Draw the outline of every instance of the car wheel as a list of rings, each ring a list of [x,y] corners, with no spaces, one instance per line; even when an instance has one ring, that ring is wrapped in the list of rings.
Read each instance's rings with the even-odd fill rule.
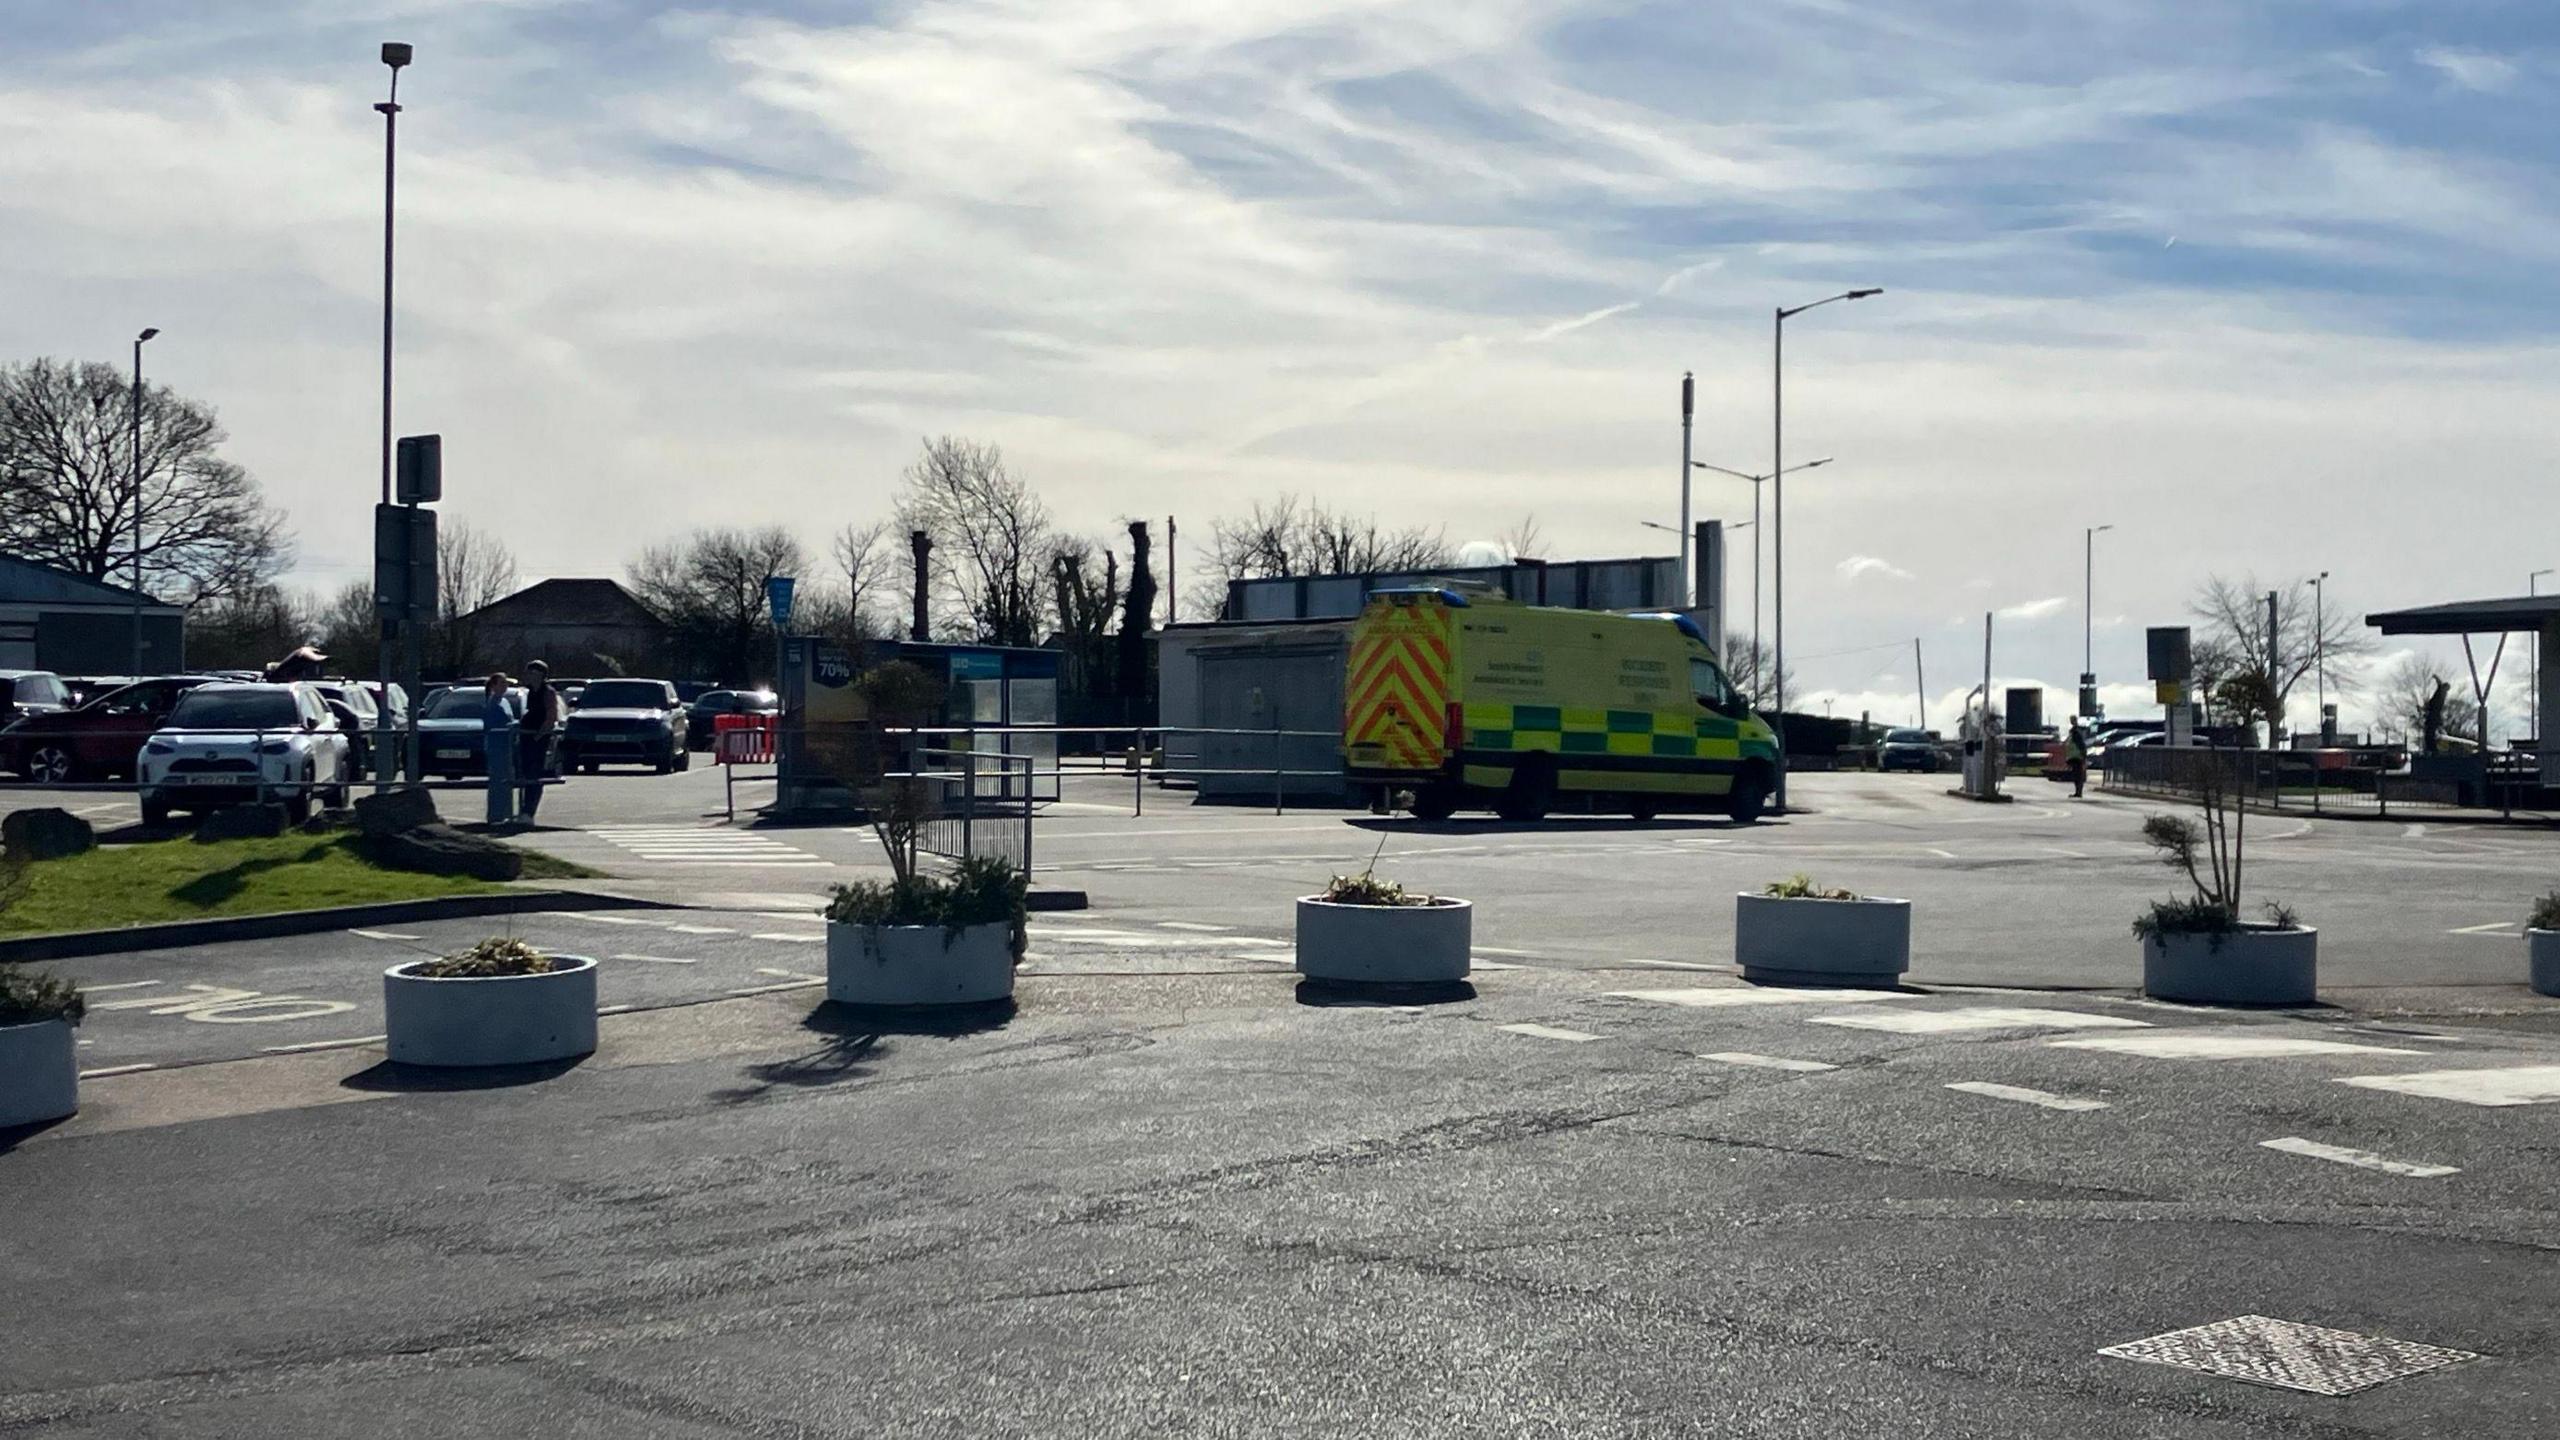
[[[78,779],[81,768],[70,751],[60,744],[41,744],[33,747],[27,752],[23,770],[30,781],[40,784],[64,784]]]
[[[1445,784],[1432,784],[1414,791],[1411,812],[1417,819],[1429,822],[1445,821],[1452,817],[1458,807],[1459,793],[1457,787]]]
[[[1495,806],[1496,813],[1502,819],[1516,823],[1534,823],[1544,819],[1554,803],[1557,786],[1554,760],[1545,754],[1531,754],[1516,764],[1509,784]]]
[[[165,798],[145,793],[140,799],[141,818],[144,825],[150,827],[165,826],[171,819],[171,806]]]
[[[1753,823],[1764,812],[1771,784],[1766,766],[1755,764],[1743,770],[1735,779],[1728,798],[1727,815],[1738,823]]]
[[[1656,819],[1662,812],[1661,802],[1650,798],[1642,798],[1631,801],[1629,809],[1631,817],[1638,822],[1649,822]]]
[[[689,748],[677,750],[675,757],[675,769],[680,772],[688,772],[691,764],[691,752]]]

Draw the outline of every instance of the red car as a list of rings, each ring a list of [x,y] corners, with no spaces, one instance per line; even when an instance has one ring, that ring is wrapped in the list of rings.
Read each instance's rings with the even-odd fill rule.
[[[28,716],[0,732],[0,765],[39,784],[134,774],[142,744],[162,726],[179,696],[213,677],[180,676],[143,680],[108,692],[78,709]]]

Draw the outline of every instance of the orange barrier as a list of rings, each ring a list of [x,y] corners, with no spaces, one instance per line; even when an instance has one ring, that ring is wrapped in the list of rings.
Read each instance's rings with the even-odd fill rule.
[[[745,714],[714,716],[713,758],[716,765],[774,764],[778,715]]]

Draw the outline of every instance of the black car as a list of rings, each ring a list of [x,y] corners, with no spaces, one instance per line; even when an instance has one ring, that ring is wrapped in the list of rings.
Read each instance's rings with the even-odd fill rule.
[[[770,691],[713,690],[705,693],[688,704],[687,744],[694,750],[709,750],[712,746],[717,716],[733,714],[773,715],[779,712],[779,698]]]
[[[54,714],[73,708],[71,694],[60,678],[52,672],[32,670],[0,670],[0,726],[32,716]]]
[[[1888,731],[1878,748],[1878,770],[1883,772],[1905,769],[1933,773],[1939,768],[1940,756],[1939,743],[1933,733],[1920,729],[1905,728]]]
[[[662,679],[599,679],[588,684],[567,716],[561,741],[561,764],[591,774],[606,762],[648,765],[658,773],[689,769],[688,716],[673,684]]]

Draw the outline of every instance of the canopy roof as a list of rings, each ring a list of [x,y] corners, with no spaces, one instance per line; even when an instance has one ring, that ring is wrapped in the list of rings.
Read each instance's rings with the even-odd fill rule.
[[[2386,634],[2456,634],[2537,631],[2547,622],[2560,620],[2560,595],[2515,597],[2457,602],[2366,615],[2366,623]]]

